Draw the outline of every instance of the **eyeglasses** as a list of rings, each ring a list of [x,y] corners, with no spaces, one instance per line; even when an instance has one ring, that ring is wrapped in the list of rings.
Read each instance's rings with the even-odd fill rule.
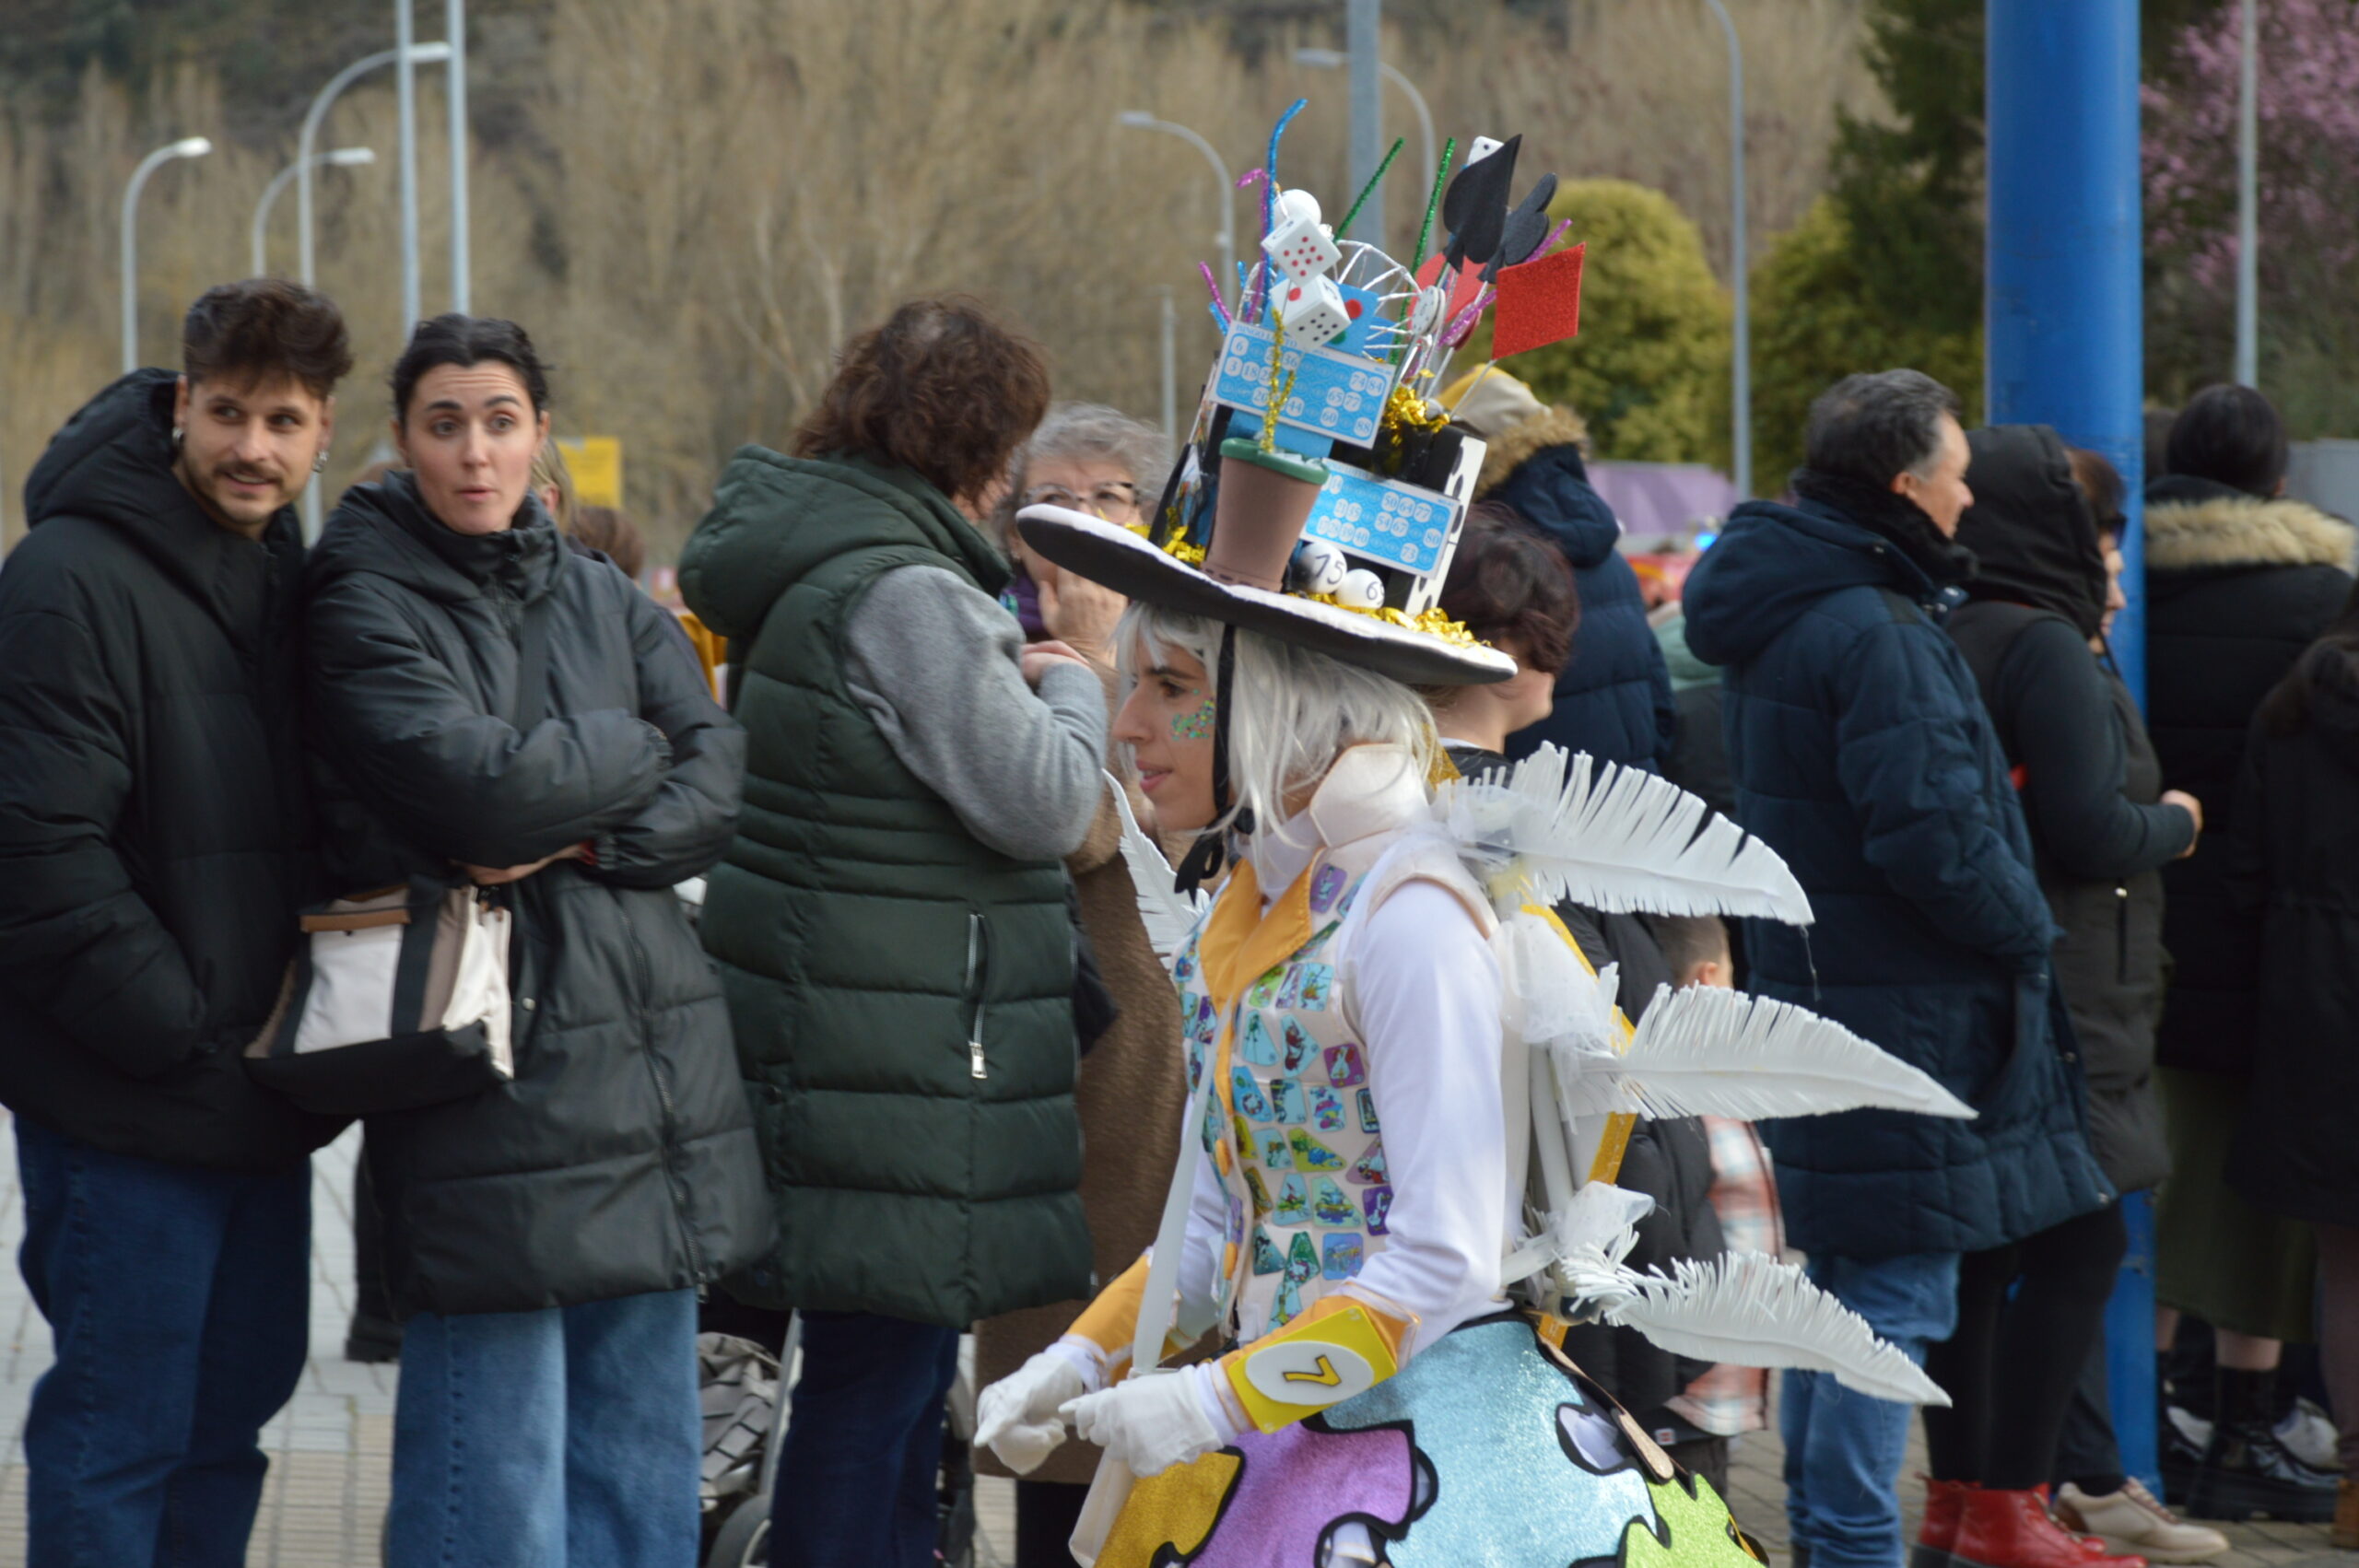
[[[1102,481],[1093,486],[1085,497],[1062,486],[1052,485],[1038,486],[1026,493],[1025,505],[1050,505],[1088,513],[1111,522],[1138,510],[1137,485],[1127,481]]]

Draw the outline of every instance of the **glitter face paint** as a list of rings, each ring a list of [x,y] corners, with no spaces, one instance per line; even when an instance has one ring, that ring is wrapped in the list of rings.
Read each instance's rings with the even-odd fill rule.
[[[1215,707],[1213,699],[1207,696],[1196,709],[1184,715],[1174,716],[1168,722],[1175,740],[1200,741],[1211,738],[1215,726]]]

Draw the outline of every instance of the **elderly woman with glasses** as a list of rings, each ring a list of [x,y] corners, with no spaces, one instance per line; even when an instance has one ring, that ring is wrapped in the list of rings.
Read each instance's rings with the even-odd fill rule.
[[[1056,638],[1101,665],[1109,665],[1109,637],[1126,603],[1120,596],[1043,561],[1027,549],[1010,522],[1017,507],[1037,504],[1057,505],[1144,532],[1169,467],[1168,443],[1158,429],[1100,404],[1071,403],[1055,405],[1019,454],[1001,517],[1000,540],[1016,569],[1002,601],[1016,614],[1030,640]]]

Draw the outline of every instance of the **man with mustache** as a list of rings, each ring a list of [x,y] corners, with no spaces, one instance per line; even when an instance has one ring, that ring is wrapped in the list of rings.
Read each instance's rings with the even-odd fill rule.
[[[292,503],[329,451],[335,383],[352,366],[337,307],[298,284],[259,278],[208,290],[186,315],[181,370],[135,370],[102,391],[55,435],[26,486],[29,532],[0,572],[0,1099],[13,1111],[27,1217],[20,1267],[57,1343],[27,1421],[30,1565],[241,1564],[266,1466],[256,1434],[295,1389],[306,1355],[310,1153],[338,1129],[254,1086],[240,1059],[273,1008],[298,933],[307,818],[297,709],[295,607],[302,545]]]

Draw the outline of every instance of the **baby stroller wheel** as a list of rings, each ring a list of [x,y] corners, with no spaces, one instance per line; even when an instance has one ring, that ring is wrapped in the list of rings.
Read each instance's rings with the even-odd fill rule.
[[[705,1559],[704,1568],[763,1568],[769,1562],[769,1539],[771,1523],[770,1497],[766,1493],[754,1496],[739,1505],[717,1531]]]

